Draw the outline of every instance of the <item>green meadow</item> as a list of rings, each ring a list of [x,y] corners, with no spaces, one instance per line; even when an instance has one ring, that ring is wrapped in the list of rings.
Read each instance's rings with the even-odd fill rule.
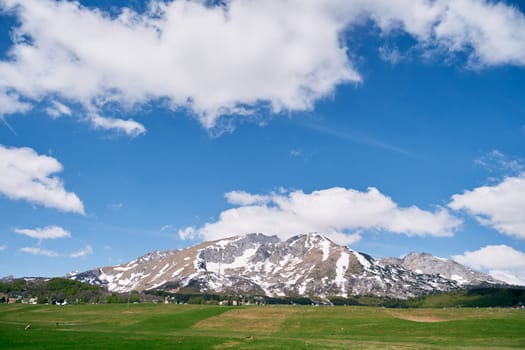
[[[525,310],[505,308],[394,309],[375,307],[343,306],[335,307],[295,306],[254,306],[238,307],[195,305],[114,304],[54,306],[56,305],[0,305],[0,349],[231,349],[452,349],[525,349]]]

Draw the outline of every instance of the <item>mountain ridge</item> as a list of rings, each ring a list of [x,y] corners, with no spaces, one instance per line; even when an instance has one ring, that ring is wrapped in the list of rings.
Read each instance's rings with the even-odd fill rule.
[[[68,278],[106,287],[111,291],[122,292],[152,290],[157,289],[174,292],[189,289],[209,293],[238,293],[272,296],[346,296],[366,295],[404,299],[423,295],[438,291],[455,291],[469,286],[505,284],[486,275],[469,269],[455,262],[432,256],[426,253],[412,253],[401,259],[393,258],[376,260],[369,255],[355,251],[350,248],[336,244],[329,239],[316,233],[301,234],[285,240],[259,233],[253,233],[198,244],[184,249],[151,252],[123,264],[98,268],[74,274]],[[453,273],[440,270],[451,268]]]

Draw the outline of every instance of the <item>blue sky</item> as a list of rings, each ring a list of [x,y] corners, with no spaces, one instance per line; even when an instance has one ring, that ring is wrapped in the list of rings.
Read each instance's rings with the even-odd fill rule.
[[[180,248],[205,240],[252,232],[276,234],[283,238],[314,231],[377,257],[400,256],[412,251],[424,251],[458,261],[511,282],[525,284],[525,102],[525,7],[523,2],[465,1],[369,1],[285,2],[233,0],[220,6],[193,2],[0,0],[0,263],[5,269],[0,275],[49,276],[125,262],[150,251]]]

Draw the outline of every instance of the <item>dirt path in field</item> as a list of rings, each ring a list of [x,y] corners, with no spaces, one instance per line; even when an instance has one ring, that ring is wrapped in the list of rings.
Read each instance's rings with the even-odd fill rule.
[[[435,317],[431,316],[425,316],[407,315],[403,315],[401,316],[397,316],[396,318],[417,322],[434,323],[439,322],[443,322],[448,321],[448,320]]]
[[[409,310],[411,311],[405,310],[399,311],[395,310],[391,310],[387,313],[391,316],[395,318],[411,321],[418,322],[430,323],[443,322],[450,321],[450,319],[445,317],[441,317],[430,312],[426,310]]]
[[[220,315],[209,318],[198,322],[192,327],[199,329],[218,330],[242,332],[260,333],[269,334],[279,331],[288,317],[298,311],[291,308],[284,308],[263,306],[261,307],[253,307],[238,309],[233,309]]]

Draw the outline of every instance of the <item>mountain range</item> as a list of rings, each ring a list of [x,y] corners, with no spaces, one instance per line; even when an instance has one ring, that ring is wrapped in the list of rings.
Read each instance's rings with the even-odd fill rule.
[[[362,295],[405,299],[442,291],[452,291],[475,286],[497,286],[506,284],[480,272],[474,271],[454,261],[436,257],[426,253],[411,253],[402,258],[375,259],[368,255],[334,243],[326,237],[314,233],[298,235],[285,240],[257,233],[206,242],[185,249],[152,252],[124,264],[103,267],[79,273],[71,273],[68,278],[106,287],[110,291],[119,292],[161,290],[175,293],[187,291],[218,294],[227,293],[261,295],[277,297],[290,296],[340,296],[344,297]]]

